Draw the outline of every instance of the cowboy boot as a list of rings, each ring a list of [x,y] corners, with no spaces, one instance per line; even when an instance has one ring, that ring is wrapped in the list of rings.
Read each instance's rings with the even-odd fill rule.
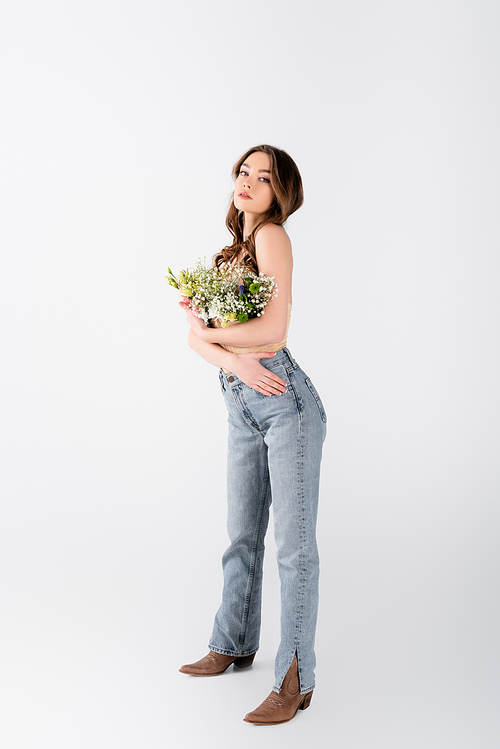
[[[258,725],[273,725],[283,723],[292,719],[296,714],[299,709],[304,710],[309,706],[312,696],[312,691],[305,694],[300,694],[300,688],[298,674],[298,663],[296,654],[295,654],[291,665],[285,677],[279,694],[273,691],[270,694],[258,708],[245,716],[244,721]]]
[[[183,665],[179,670],[182,673],[189,674],[195,676],[213,676],[221,674],[232,664],[238,668],[244,668],[252,665],[256,653],[246,656],[241,657],[237,656],[230,656],[210,651],[207,656],[192,664]]]

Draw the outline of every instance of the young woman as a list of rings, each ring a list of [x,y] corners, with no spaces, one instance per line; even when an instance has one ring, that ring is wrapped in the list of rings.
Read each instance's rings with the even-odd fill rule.
[[[292,250],[283,222],[303,203],[302,181],[297,166],[285,151],[263,144],[247,151],[234,166],[235,190],[226,221],[234,241],[214,258],[214,264],[242,262],[254,270],[275,277],[279,292],[260,317],[225,328],[209,328],[183,305],[190,327],[189,344],[203,359],[220,368],[220,382],[228,413],[229,434],[227,484],[229,546],[223,557],[224,585],[222,603],[216,615],[208,655],[196,663],[183,666],[180,672],[202,676],[222,674],[231,664],[239,668],[251,665],[259,646],[264,539],[272,500],[281,592],[281,639],[275,662],[275,682],[270,696],[243,720],[260,725],[286,722],[310,705],[314,683],[314,641],[317,615],[319,562],[315,534],[321,454],[326,431],[326,414],[313,384],[285,348],[292,307]]]

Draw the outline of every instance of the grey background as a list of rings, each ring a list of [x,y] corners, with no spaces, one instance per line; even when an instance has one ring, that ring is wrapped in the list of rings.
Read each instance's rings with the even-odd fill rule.
[[[0,549],[1,611],[2,745],[11,749],[178,747],[331,744],[342,749],[449,749],[498,747],[499,731],[499,320],[499,5],[485,0],[446,2],[187,2],[21,2],[2,10],[1,266],[2,444]],[[278,638],[278,589],[271,535],[267,559],[262,647],[251,671],[200,681],[177,674],[180,664],[203,656],[220,596],[220,555],[226,545],[224,496],[225,418],[215,370],[188,350],[186,325],[163,276],[215,251],[228,240],[224,225],[232,163],[248,146],[267,141],[288,150],[302,169],[307,202],[288,224],[295,252],[294,312],[288,345],[318,387],[329,415],[319,526],[322,561],[317,687],[311,707],[286,726],[258,730],[241,721],[269,693]]]

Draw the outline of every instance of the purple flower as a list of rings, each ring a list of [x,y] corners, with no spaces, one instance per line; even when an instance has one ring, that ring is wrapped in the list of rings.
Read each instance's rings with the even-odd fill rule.
[[[245,287],[242,283],[240,286],[239,284],[239,293],[242,297],[243,296],[245,291]]]

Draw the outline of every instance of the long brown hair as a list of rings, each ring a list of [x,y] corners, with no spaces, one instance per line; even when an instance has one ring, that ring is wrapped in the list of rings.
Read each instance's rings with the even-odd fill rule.
[[[258,272],[255,248],[255,238],[258,231],[267,224],[283,225],[290,215],[300,208],[303,202],[303,193],[302,180],[297,166],[291,157],[284,151],[275,147],[263,144],[252,148],[246,151],[236,163],[232,173],[234,180],[238,177],[242,165],[253,152],[262,152],[269,155],[271,164],[270,182],[275,196],[271,206],[245,241],[243,235],[243,215],[236,209],[232,197],[226,218],[226,225],[233,238],[232,244],[225,247],[214,257],[214,266],[218,268],[223,262],[231,262],[242,252],[242,262],[255,272]]]

